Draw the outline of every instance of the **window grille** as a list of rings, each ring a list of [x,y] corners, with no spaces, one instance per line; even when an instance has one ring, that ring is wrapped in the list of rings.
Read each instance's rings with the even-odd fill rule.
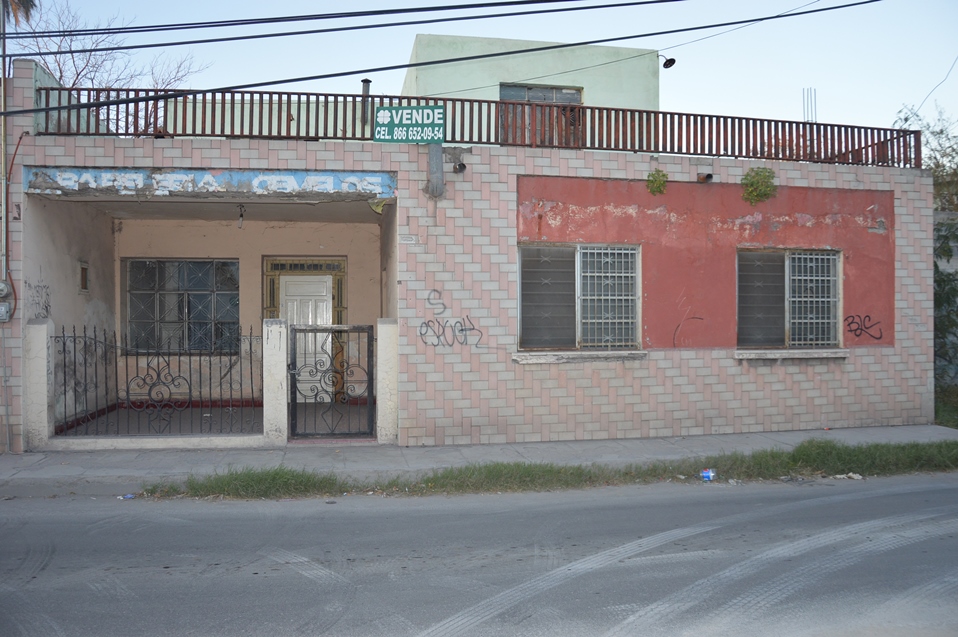
[[[838,258],[836,253],[813,253],[789,253],[788,264],[789,296],[788,300],[789,320],[789,347],[830,347],[838,345],[838,287],[837,270]]]
[[[580,253],[581,285],[580,301],[581,305],[581,347],[637,347],[637,300],[636,251],[632,248],[581,248]]]
[[[638,253],[636,248],[577,246],[530,246],[520,246],[521,274],[521,302],[520,347],[534,349],[633,349],[638,347]]]
[[[803,251],[743,251],[738,254],[738,345],[744,347],[780,347],[801,348],[834,347],[839,345],[838,318],[839,291],[838,276],[838,253]]]
[[[225,261],[127,260],[127,311],[129,340],[133,348],[175,351],[236,352],[239,345],[239,261]]]

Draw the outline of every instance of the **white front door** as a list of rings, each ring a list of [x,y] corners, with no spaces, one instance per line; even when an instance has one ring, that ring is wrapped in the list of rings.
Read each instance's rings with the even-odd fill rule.
[[[287,320],[288,324],[327,325],[332,325],[332,276],[306,276],[280,277],[280,318]]]
[[[330,333],[301,333],[296,340],[297,398],[298,402],[332,402],[338,384]],[[280,276],[280,318],[286,320],[289,325],[332,325],[332,276]]]

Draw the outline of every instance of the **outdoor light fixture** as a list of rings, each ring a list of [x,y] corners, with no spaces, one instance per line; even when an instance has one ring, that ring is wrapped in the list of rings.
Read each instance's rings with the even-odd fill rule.
[[[237,205],[237,207],[239,210],[239,217],[236,226],[239,230],[243,228],[245,209],[245,206],[241,204]]]
[[[663,68],[670,68],[675,65],[676,61],[674,58],[666,58],[666,56],[660,54],[657,56],[664,59]]]
[[[453,172],[457,174],[464,173],[468,167],[462,162],[458,162],[453,165]]]

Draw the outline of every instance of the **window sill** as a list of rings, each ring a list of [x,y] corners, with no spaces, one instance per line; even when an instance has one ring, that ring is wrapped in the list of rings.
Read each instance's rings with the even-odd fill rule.
[[[589,361],[612,361],[643,360],[647,358],[648,352],[639,350],[629,351],[555,351],[517,352],[512,355],[512,361],[520,365],[531,364],[550,364],[573,363]]]
[[[733,358],[743,360],[766,360],[789,359],[816,359],[847,358],[849,355],[849,349],[775,349],[771,350],[761,349],[755,350],[736,350]]]

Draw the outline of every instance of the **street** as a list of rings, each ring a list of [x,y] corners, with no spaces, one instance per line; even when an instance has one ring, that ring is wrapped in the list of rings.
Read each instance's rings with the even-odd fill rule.
[[[429,635],[612,635],[941,636],[958,634],[958,474],[938,474],[854,481],[826,479],[775,484],[663,484],[553,493],[414,498],[353,495],[326,500],[266,501],[123,500],[85,496],[0,500],[0,636],[48,636]]]

